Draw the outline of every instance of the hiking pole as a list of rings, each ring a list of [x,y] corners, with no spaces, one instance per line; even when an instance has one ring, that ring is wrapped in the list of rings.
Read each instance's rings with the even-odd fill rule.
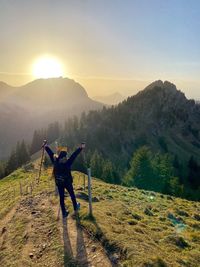
[[[45,139],[43,142],[42,149],[42,153],[40,165],[38,179],[38,184],[40,181],[40,179],[42,167],[44,156],[44,148],[47,142]]]
[[[56,155],[58,156],[59,149],[57,148],[59,148],[58,143],[56,140],[55,143]],[[55,196],[58,196],[58,188],[55,182]],[[53,169],[53,174],[55,179],[54,171]]]
[[[60,217],[61,207],[59,202],[58,207],[58,211],[56,220],[59,221]],[[55,147],[57,156],[59,152],[59,148],[58,141],[55,141]],[[58,197],[59,193],[58,192],[58,188],[55,182],[55,196]]]

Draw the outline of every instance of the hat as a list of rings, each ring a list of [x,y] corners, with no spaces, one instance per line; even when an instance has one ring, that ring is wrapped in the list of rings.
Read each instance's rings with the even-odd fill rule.
[[[67,152],[68,151],[67,147],[58,146],[60,147],[57,148],[57,152],[58,154],[63,151],[63,152]]]

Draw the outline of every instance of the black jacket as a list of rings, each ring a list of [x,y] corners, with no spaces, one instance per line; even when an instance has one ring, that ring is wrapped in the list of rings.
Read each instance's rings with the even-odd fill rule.
[[[64,177],[66,182],[73,182],[73,179],[71,173],[71,166],[74,161],[79,154],[81,152],[82,148],[78,148],[70,157],[69,159],[65,158],[63,158],[59,159],[59,157],[57,158],[51,149],[47,146],[45,146],[45,149],[49,156],[54,166],[54,170],[53,170],[55,178],[55,179],[58,177]]]

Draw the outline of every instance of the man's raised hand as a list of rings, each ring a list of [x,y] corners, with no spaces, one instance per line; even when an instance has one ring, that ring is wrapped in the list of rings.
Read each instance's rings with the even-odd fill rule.
[[[47,144],[47,140],[44,140],[42,146],[43,149]]]
[[[82,142],[80,147],[83,149],[85,148],[85,142]]]

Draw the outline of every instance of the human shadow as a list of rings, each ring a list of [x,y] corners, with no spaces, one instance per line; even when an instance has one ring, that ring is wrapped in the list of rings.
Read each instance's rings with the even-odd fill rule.
[[[112,267],[116,267],[120,266],[118,265],[119,257],[118,259],[117,254],[121,254],[119,252],[119,248],[114,244],[110,242],[109,241],[106,237],[103,231],[97,222],[95,217],[93,216],[88,216],[88,220],[95,226],[96,230],[95,237],[102,245],[104,249],[105,254],[107,255],[107,259],[108,259]],[[114,254],[116,254],[115,257],[111,256]]]
[[[68,224],[67,226],[68,221],[66,220],[67,219],[63,220],[63,234],[64,250],[64,267],[73,267],[78,266],[75,263],[73,256],[73,251],[71,245],[69,236],[68,231]]]
[[[76,255],[73,255],[73,252],[69,236],[68,223],[68,219],[63,220],[63,230],[64,252],[64,267],[88,267],[89,265],[88,257],[86,247],[84,240],[84,231],[81,225],[79,214],[76,214],[76,216],[74,216],[76,227],[77,234],[76,245]],[[95,238],[99,240],[102,244],[105,250],[105,252],[110,263],[112,267],[116,267],[119,266],[118,263],[118,259],[116,259],[109,257],[120,249],[115,246],[115,245],[110,243],[105,236],[102,230],[94,217],[88,217],[88,220],[95,226],[96,230]]]
[[[63,220],[63,232],[64,252],[64,267],[88,267],[89,265],[87,255],[86,247],[84,242],[84,238],[83,231],[80,225],[80,221],[78,213],[74,218],[75,220],[76,218],[76,229],[77,233],[76,248],[76,255],[73,255],[73,252],[70,240],[69,233],[68,223],[68,219]]]
[[[87,254],[86,248],[84,240],[83,230],[80,223],[80,219],[79,214],[76,214],[76,222],[77,236],[77,240],[76,245],[77,243],[76,252],[76,259],[79,264],[81,264],[82,267],[87,267],[89,266]]]

